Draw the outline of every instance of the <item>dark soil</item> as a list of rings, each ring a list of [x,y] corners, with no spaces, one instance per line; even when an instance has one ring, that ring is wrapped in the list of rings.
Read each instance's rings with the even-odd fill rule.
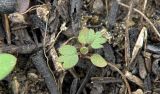
[[[160,28],[160,0],[30,0],[29,6],[23,6],[28,7],[29,11],[26,10],[22,12],[14,10],[8,10],[11,8],[2,8],[0,1],[0,51],[4,53],[10,53],[17,57],[17,64],[13,71],[4,79],[0,81],[0,94],[160,94]],[[107,66],[103,68],[96,67],[88,60],[84,58],[80,58],[78,63],[74,68],[67,70],[63,70],[62,65],[56,61],[59,55],[58,50],[61,45],[66,42],[77,47],[78,47],[76,39],[69,40],[70,38],[77,37],[80,30],[84,27],[91,28],[98,32],[99,31],[106,30],[107,32],[106,36],[108,40],[103,46],[103,48],[92,51],[103,56],[107,62],[109,62]],[[140,36],[141,31],[142,33],[145,27],[147,31],[147,36],[145,39],[145,35]],[[143,42],[137,41],[137,39],[141,37]],[[55,42],[56,35],[60,33],[60,34]]]

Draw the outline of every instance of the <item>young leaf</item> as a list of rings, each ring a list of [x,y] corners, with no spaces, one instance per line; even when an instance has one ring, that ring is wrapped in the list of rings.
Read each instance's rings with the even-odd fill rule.
[[[97,54],[93,54],[90,58],[91,61],[95,66],[100,67],[105,67],[107,64],[107,62],[101,55]]]
[[[96,32],[95,37],[98,38],[102,37],[102,33],[100,32]]]
[[[60,47],[59,52],[60,54],[65,55],[71,55],[69,54],[73,55],[71,54],[76,54],[77,52],[75,47],[70,45],[64,45]]]
[[[89,29],[87,28],[83,28],[80,32],[78,37],[78,41],[82,44],[87,44],[87,41],[86,41],[88,34]]]
[[[92,42],[91,47],[95,49],[98,49],[103,47],[102,43],[103,45],[106,41],[106,39],[102,37],[98,37],[100,38],[94,38],[96,39]]]
[[[59,62],[63,62],[63,64],[62,64],[64,69],[69,69],[73,67],[77,64],[78,60],[78,55],[63,55],[65,56],[61,56],[58,58]]]
[[[59,62],[63,64],[61,65],[63,65],[64,69],[69,69],[75,66],[78,62],[78,55],[77,51],[75,47],[70,45],[65,45],[61,47],[60,46],[59,53],[61,54],[58,59]]]
[[[13,69],[15,67],[17,59],[16,58],[16,57],[10,54],[5,53],[1,53],[0,56],[0,80],[4,79]]]
[[[103,47],[102,43],[103,45],[107,40],[103,37],[101,32],[97,32],[95,33],[93,29],[91,29],[85,28],[81,30],[79,35],[78,38],[79,42],[83,44],[87,44],[91,45],[91,47],[95,49],[102,48]]]
[[[94,41],[95,37],[95,33],[93,29],[89,29],[88,34],[86,40],[88,44],[92,43]]]
[[[102,36],[101,32],[96,32],[94,41],[91,43],[91,47],[95,49],[98,49],[103,47],[102,43],[103,45],[107,40],[103,37]]]
[[[80,32],[78,37],[78,41],[83,44],[88,44],[92,43],[95,38],[95,33],[93,29],[83,28]]]
[[[84,55],[88,53],[88,47],[81,47],[80,50],[81,53],[84,54]]]

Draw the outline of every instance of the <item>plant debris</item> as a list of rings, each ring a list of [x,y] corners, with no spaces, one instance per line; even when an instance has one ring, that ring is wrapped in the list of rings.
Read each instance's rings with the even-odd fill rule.
[[[0,73],[8,73],[4,75],[1,75],[0,86],[0,94],[159,94],[160,92],[160,36],[160,0],[0,0],[0,54],[6,53],[14,55],[17,59],[16,64],[11,73],[9,68],[7,71],[1,71]],[[9,67],[7,62],[1,62],[3,65]],[[0,57],[0,62],[4,59]],[[0,66],[0,70],[5,67]]]

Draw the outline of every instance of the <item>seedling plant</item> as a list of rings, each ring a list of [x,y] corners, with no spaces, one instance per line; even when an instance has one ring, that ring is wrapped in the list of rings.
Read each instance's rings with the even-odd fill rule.
[[[84,28],[80,31],[78,38],[78,40],[81,45],[80,47],[76,48],[75,46],[66,44],[61,46],[59,49],[60,57],[59,55],[58,60],[61,64],[62,63],[64,69],[66,70],[71,68],[75,66],[78,62],[80,56],[83,56],[90,60],[92,63],[93,64],[98,67],[105,67],[108,63],[108,67],[109,66],[115,69],[122,77],[122,78],[124,81],[128,90],[129,94],[131,94],[130,88],[127,80],[125,76],[116,66],[116,65],[113,64],[106,61],[101,55],[96,53],[92,53],[91,56],[89,53],[91,50],[103,48],[103,44],[106,43],[107,39],[103,37],[103,33],[101,32],[96,32],[92,29]]]
[[[95,32],[93,29],[83,28],[80,32],[78,36],[78,40],[81,46],[77,48],[75,46],[66,44],[61,46],[59,49],[60,56],[59,56],[58,60],[61,64],[62,63],[64,69],[66,69],[66,70],[71,68],[75,66],[78,62],[80,56],[86,57],[87,59],[91,59],[90,60],[95,66],[100,67],[105,67],[107,65],[107,61],[99,54],[95,53],[89,54],[89,53],[91,50],[103,48],[103,44],[106,43],[107,39],[103,37],[103,36],[102,32]]]

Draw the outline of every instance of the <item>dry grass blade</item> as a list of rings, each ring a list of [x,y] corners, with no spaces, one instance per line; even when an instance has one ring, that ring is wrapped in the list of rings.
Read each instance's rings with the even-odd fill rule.
[[[125,37],[125,61],[127,66],[130,60],[130,49],[129,51],[130,47],[129,36],[129,31],[128,33],[129,26],[131,15],[133,8],[134,1],[132,0],[131,2],[127,16],[126,23]]]
[[[139,78],[131,73],[132,72],[126,71],[125,76],[126,78],[127,76],[127,79],[134,83],[143,88],[143,81]]]
[[[133,61],[138,53],[138,52],[140,49],[141,48],[142,48],[144,41],[145,39],[146,41],[147,35],[147,29],[144,27],[143,27],[139,35],[135,45],[132,52],[132,57],[130,63],[133,62]]]

